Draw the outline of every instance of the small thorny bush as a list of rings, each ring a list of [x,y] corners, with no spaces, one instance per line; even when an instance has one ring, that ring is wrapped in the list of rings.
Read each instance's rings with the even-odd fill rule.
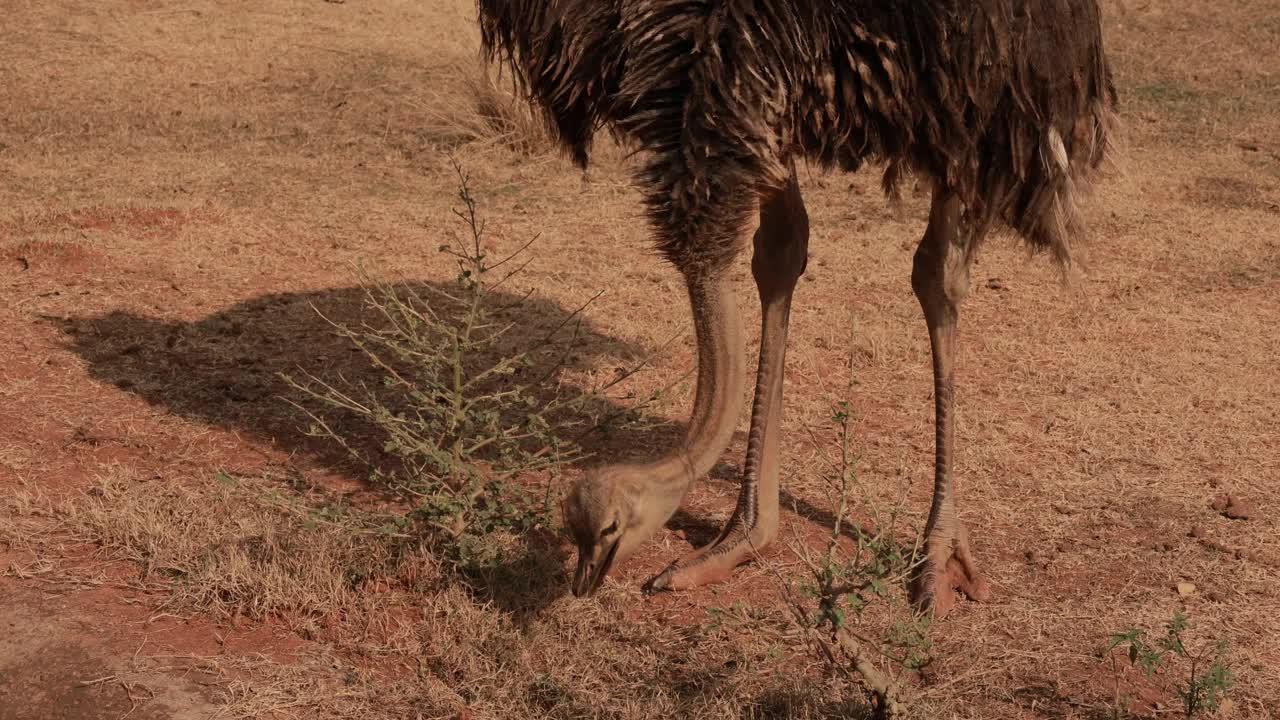
[[[335,442],[370,471],[372,479],[409,502],[413,508],[396,522],[423,525],[464,564],[482,561],[484,536],[495,531],[519,533],[552,523],[552,487],[565,463],[585,456],[580,438],[603,420],[592,415],[603,392],[635,372],[636,368],[589,392],[568,392],[557,380],[576,342],[576,320],[585,304],[541,337],[532,337],[512,319],[514,307],[530,300],[494,292],[528,264],[522,257],[536,237],[502,258],[491,256],[467,176],[456,163],[459,207],[453,211],[465,230],[438,248],[457,265],[455,280],[445,287],[396,285],[364,279],[367,313],[373,319],[356,327],[333,323],[334,330],[349,341],[375,370],[376,380],[308,376],[285,379],[302,396],[292,403],[306,415],[309,434]],[[350,428],[359,426],[378,438],[376,449],[356,440]]]

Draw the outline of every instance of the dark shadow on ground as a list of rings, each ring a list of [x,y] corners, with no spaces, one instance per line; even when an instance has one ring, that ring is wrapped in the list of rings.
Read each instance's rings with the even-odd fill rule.
[[[667,522],[666,527],[681,533],[692,548],[700,548],[716,540],[722,528],[720,522],[701,515],[692,513],[681,506]],[[722,483],[730,487],[736,493],[740,486],[740,466],[723,458],[712,469],[706,478],[697,479],[694,483]],[[743,439],[743,433],[735,433],[735,442]],[[734,500],[724,510],[732,510]]]
[[[666,527],[672,530],[681,532],[692,548],[700,548],[714,541],[718,536],[721,529],[720,523],[700,515],[696,515],[680,507],[668,521]]]
[[[69,347],[86,361],[90,375],[181,417],[248,435],[351,477],[366,478],[369,471],[332,440],[308,436],[306,417],[286,401],[304,398],[282,378],[311,376],[334,384],[379,387],[384,373],[331,323],[355,327],[385,319],[368,306],[364,287],[345,287],[308,292],[271,294],[242,302],[191,322],[173,321],[121,311],[66,322]],[[513,348],[527,347],[555,331],[572,334],[572,351],[554,360],[570,367],[635,367],[647,354],[646,349],[616,339],[553,302],[493,292],[496,321],[512,325],[502,342]],[[524,555],[510,558],[510,567],[495,568],[467,581],[472,590],[510,611],[527,612],[546,605],[568,589],[558,537],[532,537]],[[576,409],[589,431],[574,430],[581,444],[595,456],[580,462],[592,464],[631,457],[626,448],[662,446],[677,439],[680,427],[647,421],[635,426],[631,399],[605,400],[563,384],[554,390],[582,401]],[[395,460],[382,450],[386,435],[354,412],[334,415],[334,430],[375,463]],[[395,285],[395,290],[433,298],[432,309],[448,321],[463,310],[440,293],[457,293],[455,283],[418,283]],[[524,370],[539,378],[543,369],[537,366]],[[513,576],[526,579],[513,586]],[[507,590],[520,584],[520,593]]]
[[[780,509],[784,512],[789,512],[829,531],[834,528],[836,514],[831,507],[822,508],[783,489],[780,493]],[[874,526],[863,524],[855,524],[859,519],[855,508],[842,524],[841,535],[857,541],[860,533],[865,536],[872,536],[876,534]],[[900,542],[913,543],[916,534],[910,524],[901,517],[893,535]]]
[[[681,532],[693,548],[699,548],[712,542],[717,538],[721,529],[719,522],[697,514],[691,513],[682,507],[671,517],[666,526],[670,529]],[[793,515],[829,531],[834,527],[835,515],[833,508],[819,506],[790,492],[784,487],[779,490],[780,513]],[[733,462],[721,461],[706,478],[697,482],[722,482],[737,492],[741,478],[741,467]],[[864,535],[874,535],[873,529],[868,526],[855,526],[846,518],[840,534],[857,542],[860,528]],[[914,542],[913,528],[903,520],[893,533],[899,541],[909,543]],[[734,498],[725,506],[726,511],[733,509]]]
[[[847,720],[870,720],[876,717],[876,712],[860,699],[848,698],[835,698],[814,708],[813,694],[805,689],[791,687],[767,690],[756,699],[757,706],[750,717],[771,718],[790,718],[810,716],[810,712],[817,717],[843,718]]]
[[[380,317],[367,307],[364,287],[346,287],[309,292],[273,294],[251,299],[192,322],[170,321],[121,311],[70,321],[66,327],[70,348],[87,361],[89,374],[179,416],[258,437],[290,452],[303,452],[342,471],[351,471],[349,456],[331,442],[307,436],[305,419],[284,398],[299,399],[299,393],[283,382],[282,373],[298,378],[309,375],[331,382],[379,384],[383,374],[347,339],[336,334],[330,321],[352,327],[375,323]],[[504,341],[515,348],[532,343],[561,326],[578,334],[566,363],[571,366],[595,366],[609,362],[622,369],[637,364],[646,354],[646,350],[607,335],[552,302],[495,292],[495,305],[502,308],[500,319],[513,325]],[[380,439],[368,426],[343,424],[341,435],[374,457],[381,452]],[[626,440],[643,440],[643,446],[677,437],[677,427],[653,426],[640,430],[626,428]],[[582,440],[592,450],[616,454],[614,428],[607,424],[587,433]],[[584,415],[605,418],[627,415],[627,406],[589,398],[583,401]],[[455,290],[453,283],[408,283],[394,287],[428,297]],[[446,318],[462,309],[432,304]]]
[[[573,566],[566,564],[570,557],[560,536],[555,532],[540,529],[528,533],[522,538],[520,547],[510,549],[498,564],[459,569],[459,576],[469,593],[481,604],[488,603],[510,617],[514,626],[523,630],[537,617],[541,610],[568,593]]]

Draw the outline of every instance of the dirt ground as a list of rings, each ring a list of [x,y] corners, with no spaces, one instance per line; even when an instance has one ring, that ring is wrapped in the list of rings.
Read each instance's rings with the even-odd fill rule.
[[[388,717],[822,717],[861,712],[849,686],[828,678],[797,638],[752,622],[780,614],[776,574],[798,571],[784,546],[721,587],[643,598],[638,584],[729,515],[743,432],[719,469],[692,491],[680,528],[667,529],[589,602],[567,596],[568,545],[524,566],[524,578],[488,595],[443,584],[436,561],[422,556],[387,579],[345,585],[323,566],[275,579],[209,570],[227,537],[282,537],[291,515],[254,497],[335,497],[370,505],[377,494],[289,411],[279,372],[350,370],[350,353],[319,316],[360,318],[359,266],[382,279],[441,286],[456,272],[437,246],[458,229],[453,156],[469,172],[496,251],[509,251],[537,234],[529,265],[507,292],[534,297],[520,323],[557,323],[590,299],[574,379],[587,384],[653,353],[677,332],[686,334],[631,381],[620,408],[682,377],[694,361],[680,280],[651,252],[623,152],[605,144],[588,178],[537,141],[494,137],[475,116],[476,31],[471,2],[273,0],[262,3],[18,0],[7,3],[0,54],[0,711],[0,718]],[[1121,687],[1137,716],[1178,717],[1165,675],[1147,682],[1102,656],[1112,632],[1159,625],[1181,608],[1198,646],[1227,639],[1235,684],[1221,718],[1280,718],[1280,207],[1280,7],[1274,0],[1106,2],[1106,30],[1127,126],[1121,165],[1090,200],[1089,272],[1065,288],[1047,263],[998,238],[983,253],[962,318],[958,438],[962,512],[997,598],[989,605],[965,604],[931,629],[930,671],[902,674],[914,715],[937,718],[1107,718]],[[820,546],[831,517],[819,472],[832,447],[831,411],[853,376],[858,475],[882,499],[905,493],[907,520],[922,525],[930,487],[932,425],[927,336],[908,282],[911,253],[924,225],[923,197],[889,208],[873,171],[853,176],[801,170],[813,228],[812,259],[796,298],[788,362],[782,543]],[[650,409],[654,428],[610,436],[605,457],[651,452],[674,437],[692,398],[687,376]],[[364,540],[333,536],[296,557],[360,559]],[[1231,519],[1211,506],[1223,494],[1250,506],[1247,519]],[[711,623],[708,609],[735,607],[746,619],[726,629]],[[758,314],[746,265],[736,278],[744,307]]]

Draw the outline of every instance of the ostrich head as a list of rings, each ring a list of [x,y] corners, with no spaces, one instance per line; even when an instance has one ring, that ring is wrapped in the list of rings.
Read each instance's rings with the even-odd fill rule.
[[[667,493],[654,483],[646,468],[629,466],[613,466],[590,472],[578,482],[564,501],[563,508],[565,525],[578,550],[578,562],[571,588],[575,596],[589,596],[597,589],[613,565],[627,558],[643,543],[652,537],[679,504],[683,492]]]

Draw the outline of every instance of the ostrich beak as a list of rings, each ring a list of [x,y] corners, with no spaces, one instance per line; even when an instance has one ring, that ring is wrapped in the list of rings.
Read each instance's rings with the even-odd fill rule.
[[[598,588],[607,574],[613,562],[620,543],[620,537],[607,546],[597,546],[590,548],[580,547],[577,567],[571,588],[573,593],[577,597],[586,597],[592,595]]]

